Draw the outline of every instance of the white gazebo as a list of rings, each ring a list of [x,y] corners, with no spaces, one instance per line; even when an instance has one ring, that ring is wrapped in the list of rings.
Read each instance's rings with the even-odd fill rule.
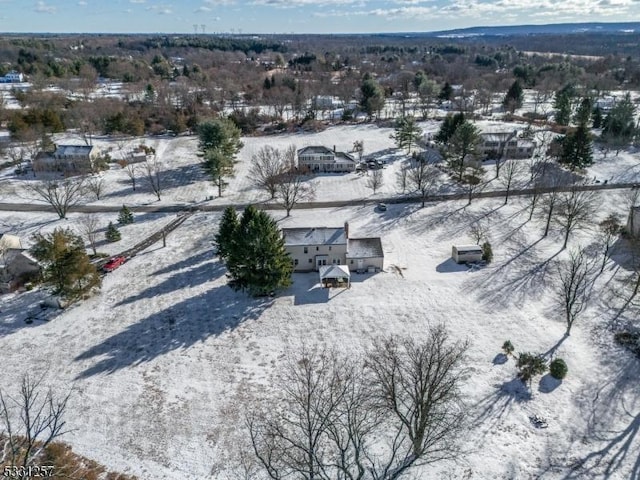
[[[323,288],[329,280],[334,284],[346,283],[346,287],[350,289],[350,273],[348,265],[328,265],[326,266],[320,266],[319,271],[320,282]]]

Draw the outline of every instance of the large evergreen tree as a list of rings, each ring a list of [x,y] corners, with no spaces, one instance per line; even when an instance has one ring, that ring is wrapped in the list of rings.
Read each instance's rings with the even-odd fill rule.
[[[618,152],[632,141],[637,132],[635,121],[635,107],[628,92],[624,98],[613,107],[604,120],[603,125],[602,136],[603,140]]]
[[[76,297],[98,285],[100,281],[96,268],[90,261],[81,238],[68,229],[57,228],[51,233],[45,235],[39,234],[34,235],[34,246],[30,249],[33,256],[43,264],[43,278],[45,282],[53,286],[56,292],[68,298]]]
[[[453,115],[450,114],[445,117],[438,132],[434,138],[436,142],[443,144],[447,144],[455,132],[459,125],[463,123],[465,120],[464,114],[460,112]]]
[[[220,223],[218,232],[215,237],[215,241],[218,249],[218,255],[221,259],[226,260],[231,252],[233,243],[236,237],[236,234],[239,227],[239,222],[235,207],[229,206],[224,211]]]
[[[234,161],[237,154],[243,146],[243,144],[240,139],[241,133],[240,129],[230,119],[224,118],[216,118],[218,119],[208,120],[203,122],[198,125],[197,130],[199,141],[199,148],[204,152],[211,150],[218,150],[232,161]]]
[[[559,160],[562,163],[570,167],[571,170],[580,169],[584,168],[592,164],[593,160],[592,142],[588,127],[585,125],[580,125],[574,132],[568,133],[562,141],[562,148]]]
[[[133,214],[129,208],[125,205],[123,205],[123,206],[119,213],[118,218],[118,223],[121,225],[125,225],[130,224],[134,222],[134,218]]]
[[[448,162],[450,168],[457,173],[457,180],[462,181],[466,167],[465,160],[468,155],[476,155],[478,147],[481,140],[480,134],[478,129],[472,122],[463,121],[456,129],[450,140],[447,148],[445,152]]]
[[[206,173],[210,178],[213,183],[218,189],[218,196],[222,196],[223,191],[228,184],[224,178],[233,177],[234,173],[234,163],[231,157],[225,155],[221,150],[215,149],[208,149],[210,150],[205,150],[204,155],[203,167]]]
[[[519,81],[517,79],[510,87],[505,96],[503,101],[503,105],[505,109],[512,113],[518,108],[522,106],[524,96],[523,93],[523,89]]]
[[[555,118],[556,123],[560,125],[568,125],[570,121],[572,108],[571,107],[571,90],[564,88],[556,92],[554,100],[554,108],[556,109]]]
[[[237,290],[243,290],[255,296],[267,295],[276,290],[290,285],[293,267],[291,259],[285,249],[283,237],[276,223],[267,213],[252,206],[248,206],[243,213],[228,255],[227,262],[230,279],[230,286]]]
[[[366,76],[360,88],[361,96],[360,104],[362,109],[366,112],[369,117],[372,117],[374,114],[379,112],[384,107],[385,101],[384,91],[378,83],[371,77]]]
[[[416,145],[422,133],[422,131],[416,123],[413,117],[401,117],[396,123],[395,132],[391,137],[395,142],[398,148],[403,149],[407,149],[408,153],[411,153],[412,146]]]

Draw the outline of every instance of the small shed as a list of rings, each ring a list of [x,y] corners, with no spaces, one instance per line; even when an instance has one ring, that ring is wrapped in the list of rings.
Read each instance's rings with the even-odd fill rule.
[[[483,251],[481,245],[461,245],[455,246],[455,244],[452,248],[452,258],[456,263],[460,263],[477,262],[482,261],[483,257]]]
[[[349,267],[345,265],[328,265],[326,266],[320,266],[319,272],[320,282],[323,288],[330,286],[345,286],[350,289],[350,274]]]

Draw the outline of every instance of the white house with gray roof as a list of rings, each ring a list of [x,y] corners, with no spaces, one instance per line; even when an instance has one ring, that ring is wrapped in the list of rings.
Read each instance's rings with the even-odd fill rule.
[[[363,271],[379,271],[383,269],[384,255],[380,237],[362,238],[349,238],[349,226],[346,222],[343,227],[286,228],[282,230],[285,243],[285,248],[294,262],[294,271],[299,272],[319,271],[321,266],[336,265],[347,265],[350,270]]]
[[[319,173],[342,173],[355,171],[357,162],[350,154],[336,151],[335,145],[332,150],[323,146],[308,146],[297,151],[298,161],[298,167],[302,169],[307,169],[312,172]]]
[[[41,152],[33,162],[33,167],[34,171],[57,171],[69,174],[87,173],[94,170],[94,161],[101,155],[96,147],[91,145],[56,145],[54,153]]]

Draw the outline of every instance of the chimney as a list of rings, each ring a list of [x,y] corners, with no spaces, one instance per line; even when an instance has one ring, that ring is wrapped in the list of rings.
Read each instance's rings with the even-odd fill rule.
[[[347,222],[344,223],[345,238],[348,239],[349,237],[349,223]]]
[[[333,148],[333,152],[336,153],[336,147],[334,144]]]

